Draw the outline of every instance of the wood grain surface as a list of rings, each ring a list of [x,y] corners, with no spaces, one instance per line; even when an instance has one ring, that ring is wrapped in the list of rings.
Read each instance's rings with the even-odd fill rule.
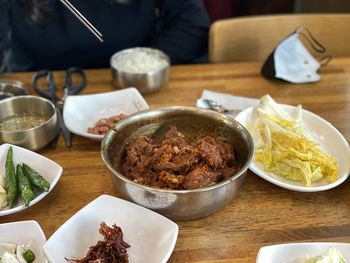
[[[247,177],[237,197],[225,208],[206,218],[192,221],[178,222],[180,230],[176,246],[169,262],[255,262],[256,256],[260,247],[277,243],[315,241],[350,242],[350,185],[348,180],[338,187],[329,191],[314,193],[303,193],[286,190],[272,184],[249,172]],[[200,97],[203,89],[256,98],[269,94],[279,102],[295,105],[301,104],[307,109],[321,116],[333,124],[345,137],[349,142],[350,136],[350,58],[343,57],[334,60],[320,71],[321,81],[317,83],[296,85],[276,80],[267,80],[260,76],[260,63],[210,64],[181,66],[172,66],[169,83],[162,89],[155,93],[143,96],[151,107],[174,105],[194,106],[196,99]],[[57,149],[53,150],[48,147],[38,152],[62,165],[64,170],[61,179],[51,193],[36,205],[19,213],[0,218],[0,223],[34,219],[39,222],[48,238],[68,219],[81,208],[103,193],[118,196],[112,184],[109,173],[100,156],[100,144],[74,134],[72,148],[67,149],[61,136]],[[110,70],[87,70],[88,87],[82,92],[86,94],[110,91],[114,89]],[[20,80],[30,87],[33,72],[24,73],[2,74],[0,78]],[[60,88],[64,77],[62,72],[56,72],[55,76]]]

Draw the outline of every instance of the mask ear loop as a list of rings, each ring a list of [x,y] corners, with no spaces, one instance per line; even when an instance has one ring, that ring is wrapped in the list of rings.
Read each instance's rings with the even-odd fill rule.
[[[320,53],[324,53],[326,52],[326,48],[312,35],[308,28],[304,27],[299,27],[296,31],[308,41],[312,48],[316,51]],[[307,34],[306,34],[301,30],[305,30]]]
[[[320,66],[322,67],[327,65],[332,60],[332,56],[331,55],[327,55],[319,59]]]
[[[306,39],[314,50],[320,53],[324,53],[326,52],[326,48],[315,38],[307,27],[300,27],[295,31],[298,33]],[[331,55],[327,55],[319,59],[320,66],[322,67],[326,65],[331,61],[332,57]],[[305,30],[307,34],[306,35],[303,31],[302,33],[303,28]]]

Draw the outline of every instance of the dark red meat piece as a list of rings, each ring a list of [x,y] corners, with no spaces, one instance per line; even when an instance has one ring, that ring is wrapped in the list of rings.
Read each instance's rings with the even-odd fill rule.
[[[236,173],[239,168],[236,163],[233,149],[231,145],[219,139],[215,139],[209,136],[204,137],[189,143],[183,134],[178,131],[176,127],[172,126],[165,134],[163,138],[158,142],[150,138],[144,137],[137,139],[126,147],[126,156],[125,161],[122,166],[122,173],[134,182],[158,188],[179,190],[200,188],[212,185],[230,177]]]

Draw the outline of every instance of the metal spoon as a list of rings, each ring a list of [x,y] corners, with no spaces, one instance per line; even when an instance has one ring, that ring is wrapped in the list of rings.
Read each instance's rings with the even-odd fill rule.
[[[205,107],[215,111],[226,114],[237,115],[237,114],[242,111],[238,109],[228,109],[224,107],[224,106],[220,104],[215,101],[208,99],[203,98],[199,99],[201,104],[207,106]]]

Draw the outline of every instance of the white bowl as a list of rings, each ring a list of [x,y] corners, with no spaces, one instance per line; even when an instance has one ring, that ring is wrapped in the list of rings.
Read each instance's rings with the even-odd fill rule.
[[[315,192],[329,190],[341,184],[348,178],[350,171],[350,151],[349,144],[343,136],[332,124],[315,114],[304,109],[302,112],[305,129],[309,131],[312,136],[312,140],[319,144],[321,149],[332,156],[337,160],[338,164],[339,177],[334,183],[328,183],[325,179],[315,182],[314,181],[310,187],[305,187],[302,182],[290,180],[278,175],[264,171],[262,164],[255,161],[252,162],[250,168],[255,174],[272,183],[281,187],[291,190],[303,192]],[[253,124],[256,117],[253,106],[238,114],[235,119],[248,129]],[[279,104],[285,111],[294,117],[298,109],[294,106]]]
[[[47,261],[42,249],[43,246],[46,241],[46,238],[39,224],[35,221],[31,220],[32,221],[21,221],[10,223],[0,224],[0,242],[13,243],[19,244],[23,246],[28,249],[31,249],[34,253],[37,259],[32,263],[43,263]]]
[[[68,96],[65,102],[63,113],[64,122],[69,130],[73,133],[91,139],[101,141],[105,135],[99,135],[88,133],[87,131],[89,127],[93,127],[99,119],[108,117],[122,113],[129,115],[139,111],[145,110],[150,108],[140,93],[134,88],[129,88],[115,91],[90,95],[80,95]]]
[[[103,240],[103,238],[98,232],[101,222],[105,222],[109,227],[115,224],[121,227],[124,235],[124,240],[131,246],[128,250],[129,258],[130,262],[137,263],[143,262],[152,263],[165,263],[169,258],[174,248],[177,238],[178,232],[178,228],[177,224],[162,216],[150,210],[130,202],[114,197],[106,195],[102,195],[91,202],[79,211],[68,220],[53,234],[45,244],[43,249],[49,261],[53,263],[68,263],[63,257],[84,257],[90,246],[95,245],[98,240]]]
[[[337,248],[341,251],[347,262],[350,262],[350,243],[319,242],[312,242],[310,243],[297,243],[281,244],[269,246],[262,247],[259,251],[257,257],[256,263],[301,263],[305,260],[307,255],[314,257],[326,254],[329,247]]]
[[[41,155],[27,149],[17,146],[9,144],[2,144],[0,147],[0,175],[5,177],[5,166],[7,151],[11,145],[13,149],[13,158],[15,166],[20,163],[26,163],[43,176],[50,184],[50,188],[48,192],[43,192],[36,196],[30,203],[29,208],[41,200],[54,188],[61,176],[63,168],[53,161]],[[16,206],[12,208],[6,207],[0,210],[0,216],[11,214],[21,211],[27,208],[19,196],[18,202]]]

